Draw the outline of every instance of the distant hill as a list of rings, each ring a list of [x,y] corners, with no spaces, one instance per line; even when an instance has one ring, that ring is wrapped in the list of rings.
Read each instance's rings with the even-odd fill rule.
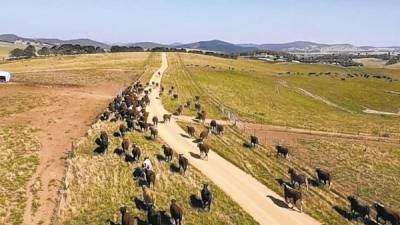
[[[168,45],[160,44],[161,43],[149,42],[138,42],[134,43],[124,44],[127,46],[136,46],[141,47],[145,49],[149,49],[159,47],[168,47]]]
[[[0,37],[0,41],[8,42],[13,43],[17,41],[36,42],[35,40],[30,38],[26,38],[20,37],[14,34],[1,34]]]
[[[274,44],[239,44],[239,46],[246,47],[252,47],[263,50],[267,50],[289,52],[315,52],[328,53],[337,52],[341,53],[350,52],[361,52],[394,51],[399,51],[400,47],[383,47],[363,46],[359,47],[351,44],[323,44],[314,42],[302,41],[297,41],[293,42]]]
[[[175,46],[179,48],[197,49],[220,52],[233,53],[244,52],[256,50],[255,48],[249,47],[245,47],[230,43],[218,40],[212,40],[208,41],[203,41],[186,44]]]
[[[0,41],[10,42],[12,43],[19,42],[23,42],[28,43],[26,42],[31,42],[39,44],[39,43],[51,45],[72,44],[86,45],[90,45],[107,49],[111,47],[110,46],[104,43],[84,38],[80,39],[64,40],[52,38],[29,38],[21,37],[17,35],[13,34],[4,34],[0,35]]]
[[[146,49],[158,47],[171,47],[178,48],[195,49],[207,51],[230,53],[234,53],[247,52],[257,50],[267,50],[297,53],[303,54],[304,53],[331,54],[335,53],[360,53],[365,52],[369,54],[391,52],[397,54],[400,52],[400,47],[396,46],[384,47],[362,46],[357,46],[350,44],[325,44],[307,41],[296,41],[287,43],[267,44],[256,44],[252,43],[240,44],[235,44],[219,40],[211,40],[207,41],[202,41],[184,44],[176,42],[169,45],[153,42],[116,43],[113,45],[128,46],[139,46]],[[23,45],[32,44],[36,46],[54,45],[69,44],[90,45],[106,49],[110,49],[111,45],[85,38],[80,39],[64,40],[53,38],[26,38],[18,36],[14,34],[2,34],[0,37],[0,41]]]
[[[71,44],[87,45],[98,47],[105,49],[109,49],[110,47],[109,45],[104,43],[100,42],[85,38],[79,39],[64,40],[58,39],[39,38],[37,39],[35,39],[35,40],[52,45]]]

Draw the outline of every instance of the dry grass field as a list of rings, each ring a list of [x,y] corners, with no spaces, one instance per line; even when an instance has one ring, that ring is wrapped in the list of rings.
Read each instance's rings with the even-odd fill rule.
[[[319,65],[295,65],[267,64],[251,61],[222,59],[198,55],[182,54],[169,54],[169,64],[181,69],[169,68],[170,74],[162,83],[181,83],[186,84],[177,88],[176,93],[192,100],[194,95],[200,95],[207,111],[211,111],[218,118],[223,117],[209,98],[215,98],[233,111],[238,113],[244,120],[276,125],[281,125],[302,128],[311,128],[317,130],[355,133],[362,132],[374,135],[388,135],[395,138],[399,135],[399,117],[369,115],[363,114],[361,106],[390,111],[399,107],[398,95],[388,95],[385,90],[399,90],[399,81],[388,82],[380,79],[346,78],[348,73],[386,74],[398,80],[399,72],[395,70],[356,68],[347,68]],[[325,188],[312,187],[310,191],[306,192],[306,212],[327,224],[344,224],[348,223],[340,213],[342,209],[348,210],[347,195],[354,194],[369,203],[381,201],[388,205],[400,208],[400,202],[398,188],[400,181],[398,180],[400,144],[377,142],[281,132],[268,132],[261,140],[265,147],[260,147],[255,150],[250,150],[243,146],[252,132],[250,128],[247,133],[230,126],[222,137],[212,136],[208,141],[216,152],[279,193],[281,190],[276,179],[288,180],[287,171],[290,165],[305,172],[311,177],[315,177],[314,170],[317,166],[329,169],[333,175],[334,183],[330,191]],[[289,83],[293,86],[299,87],[321,96],[353,112],[343,111],[315,100],[281,84],[281,82]],[[276,159],[274,147],[277,142],[289,146],[291,153],[290,160]],[[308,76],[309,72],[320,74],[323,70],[338,73],[337,77],[317,76]],[[162,102],[168,106],[173,101],[172,110],[185,100],[171,101],[165,96]],[[185,109],[183,115],[194,115],[192,111]],[[202,125],[194,124],[199,132],[204,129]],[[286,75],[286,71],[297,75]],[[182,63],[172,64],[171,61],[180,62]],[[186,128],[186,123],[180,123]]]
[[[226,127],[225,135],[219,136],[212,135],[207,141],[211,146],[213,150],[275,191],[282,194],[282,191],[276,179],[290,180],[287,174],[288,167],[292,167],[305,171],[310,178],[315,179],[314,168],[319,167],[328,169],[333,174],[333,185],[330,191],[324,187],[312,187],[310,191],[302,191],[305,195],[305,212],[326,224],[344,224],[348,223],[333,207],[348,210],[348,204],[345,198],[349,195],[355,195],[370,204],[379,201],[396,208],[400,208],[400,193],[398,187],[400,182],[397,178],[399,175],[400,155],[400,145],[335,138],[331,138],[308,135],[294,135],[286,133],[269,134],[267,143],[263,143],[265,147],[261,147],[251,150],[243,145],[248,142],[248,137],[235,127]],[[280,138],[285,135],[285,145],[289,147],[291,156],[289,160],[276,157],[274,146],[274,138]],[[190,123],[196,128],[197,136],[204,129],[203,125]],[[180,122],[181,127],[185,127],[190,124]]]
[[[139,221],[146,221],[146,212],[137,208],[134,199],[143,200],[141,188],[132,176],[133,170],[141,163],[128,164],[112,151],[122,143],[120,138],[109,135],[110,145],[106,154],[101,156],[94,155],[93,151],[95,147],[94,140],[98,137],[101,130],[106,130],[110,135],[118,130],[118,124],[110,122],[97,122],[89,131],[87,136],[80,141],[69,160],[70,168],[67,177],[64,197],[65,201],[61,203],[61,213],[58,219],[58,224],[70,225],[75,224],[104,224],[107,219],[116,222],[120,220],[118,209],[122,206],[127,206],[132,215],[138,217]],[[157,210],[166,211],[166,215],[169,216],[169,203],[171,199],[175,198],[184,211],[184,224],[256,224],[256,222],[225,194],[194,168],[190,166],[186,177],[172,169],[170,164],[163,161],[159,161],[157,155],[164,154],[161,147],[162,143],[159,139],[155,141],[147,140],[146,135],[136,131],[126,135],[131,144],[136,143],[142,150],[142,161],[144,156],[148,156],[153,163],[153,168],[157,175],[154,191],[155,197],[155,203]],[[190,195],[194,195],[198,197],[203,183],[209,183],[213,192],[214,200],[211,212],[206,212],[191,205]],[[177,156],[175,155],[172,163],[177,166]]]
[[[180,62],[175,65],[181,72],[174,73],[174,76],[166,77],[165,84],[180,82],[186,84],[177,88],[179,95],[189,98],[196,94],[211,96],[226,107],[239,114],[244,120],[267,124],[326,131],[350,133],[367,133],[377,135],[383,134],[396,136],[400,134],[399,117],[366,114],[361,111],[367,108],[396,113],[400,107],[399,96],[386,91],[400,91],[400,70],[363,68],[346,68],[322,65],[282,64],[270,64],[246,60],[231,60],[192,54],[170,54],[169,58],[173,61]],[[350,112],[333,107],[299,92],[299,87],[315,95],[328,100]],[[215,107],[205,104],[205,108],[214,116]],[[384,78],[379,79],[371,77],[379,75],[393,78],[391,82]],[[181,100],[168,108],[172,109],[185,101]],[[363,78],[360,74],[369,74],[369,78]],[[165,101],[168,107],[169,102]],[[169,71],[174,71],[173,67]]]
[[[0,183],[0,224],[22,224],[22,220],[29,224],[49,224],[52,213],[56,204],[58,189],[64,173],[64,165],[66,153],[70,147],[72,141],[82,136],[97,115],[120,89],[130,83],[141,75],[147,76],[159,62],[154,58],[159,58],[159,54],[137,53],[127,53],[125,54],[114,54],[63,56],[9,62],[0,64],[0,70],[6,70],[12,72],[12,82],[0,85],[0,120],[1,147],[0,160],[1,164],[0,174],[7,179]]]

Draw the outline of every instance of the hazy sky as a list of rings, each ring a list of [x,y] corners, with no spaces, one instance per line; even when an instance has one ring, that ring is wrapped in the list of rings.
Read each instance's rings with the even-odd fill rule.
[[[85,37],[107,42],[126,42],[151,41],[164,43],[179,42],[189,42],[201,40],[219,39],[237,43],[277,43],[298,40],[304,40],[328,43],[350,43],[358,45],[372,45],[381,46],[400,45],[400,0],[249,0],[199,0],[195,1],[183,0],[65,0],[1,0],[0,27],[0,33],[13,33],[27,37],[53,37],[68,39]]]

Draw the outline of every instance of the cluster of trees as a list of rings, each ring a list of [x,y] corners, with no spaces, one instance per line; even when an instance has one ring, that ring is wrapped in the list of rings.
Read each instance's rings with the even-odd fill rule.
[[[400,55],[396,55],[398,56],[393,56],[387,61],[385,65],[390,65],[395,64],[400,62]]]
[[[215,52],[207,51],[206,52],[198,50],[191,50],[187,51],[186,49],[180,48],[159,47],[153,47],[155,48],[148,49],[145,51],[154,52],[186,52],[196,54],[202,54],[209,55],[226,58],[232,58],[236,59],[239,55],[231,54],[219,53]],[[141,47],[135,46],[126,47],[128,46],[112,46],[110,51],[113,52],[142,52],[146,50]]]
[[[64,45],[54,46],[50,48],[48,47],[43,47],[37,51],[36,50],[35,46],[31,45],[30,45],[24,49],[17,48],[12,50],[10,53],[10,57],[14,59],[23,59],[35,57],[38,55],[42,56],[59,55],[66,55],[83,54],[105,53],[105,50],[99,47],[89,46],[85,46],[69,44],[62,44]]]
[[[142,52],[145,50],[141,47],[137,46],[129,46],[131,47],[125,46],[112,46],[110,50],[112,52]]]
[[[353,61],[351,55],[339,54],[333,54],[329,55],[325,55],[306,57],[300,58],[297,60],[303,63],[319,63],[332,64],[336,64],[340,65],[344,67],[357,66],[364,66],[362,65],[364,64]]]
[[[78,44],[75,45],[71,44],[62,44],[64,45],[54,46],[47,50],[46,47],[43,47],[43,53],[51,53],[46,55],[68,55],[83,54],[87,54],[104,53],[105,51],[103,48],[91,46],[82,46]],[[39,51],[38,54],[40,54]]]
[[[10,57],[13,58],[31,58],[35,56],[36,56],[36,49],[33,45],[29,45],[24,49],[17,48],[12,50],[10,53]]]

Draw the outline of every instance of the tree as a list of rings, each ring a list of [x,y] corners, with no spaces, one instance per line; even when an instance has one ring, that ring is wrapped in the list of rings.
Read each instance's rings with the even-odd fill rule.
[[[48,47],[45,47],[41,48],[38,52],[39,55],[47,56],[50,55],[50,49]]]
[[[23,50],[19,48],[15,48],[17,49],[13,49],[10,53],[10,57],[13,58],[18,58],[25,57],[25,53],[24,50]]]
[[[36,56],[36,50],[34,46],[32,45],[28,45],[30,46],[26,47],[24,51],[25,57],[30,58]]]

